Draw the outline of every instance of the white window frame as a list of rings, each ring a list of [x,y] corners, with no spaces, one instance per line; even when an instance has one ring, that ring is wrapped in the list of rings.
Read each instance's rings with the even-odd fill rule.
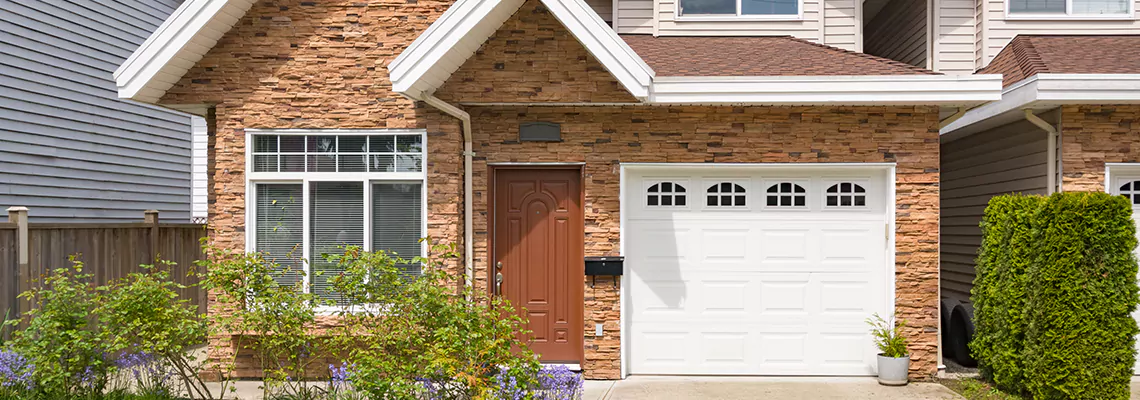
[[[821,209],[827,211],[859,211],[872,209],[872,202],[876,200],[873,195],[875,189],[872,184],[872,180],[860,178],[831,178],[823,180],[819,192]],[[863,188],[865,192],[861,194],[865,200],[864,205],[860,206],[854,205],[844,206],[840,205],[832,206],[827,205],[827,196],[834,194],[826,192],[834,185],[839,185],[843,183],[850,183],[854,185],[858,185]],[[841,196],[845,194],[841,192],[833,195]],[[853,193],[846,195],[856,195]]]
[[[758,192],[761,209],[770,212],[809,212],[816,208],[814,205],[814,194],[817,190],[812,179],[807,179],[800,177],[793,177],[781,178],[776,176],[768,178],[762,179]],[[796,205],[784,206],[778,205],[774,206],[768,205],[767,200],[769,195],[768,190],[772,185],[778,185],[782,183],[790,183],[804,188],[805,192],[802,194],[805,202],[803,206],[794,206]],[[779,192],[775,196],[781,196],[786,194]],[[793,205],[795,194],[793,185]]]
[[[418,129],[321,130],[305,129],[245,129],[245,160],[246,166],[245,199],[246,215],[245,252],[256,252],[257,184],[301,184],[303,196],[302,206],[303,234],[302,244],[303,286],[306,292],[311,291],[310,262],[311,258],[310,227],[310,182],[361,182],[363,186],[364,224],[363,242],[365,251],[372,251],[372,183],[421,183],[421,233],[427,235],[427,137],[426,130]],[[422,152],[421,171],[417,172],[253,172],[253,148],[255,135],[302,136],[306,135],[361,136],[420,135]],[[343,310],[342,306],[318,307],[317,312],[324,314],[330,314]],[[421,243],[419,257],[427,255],[427,243]]]
[[[1127,12],[1118,14],[1086,14],[1074,13],[1072,0],[1064,0],[1066,7],[1064,14],[1054,13],[1016,13],[1011,11],[1012,3],[1010,0],[1005,0],[1005,18],[1011,20],[1080,20],[1084,19],[1093,20],[1130,20],[1135,19],[1135,0],[1128,0],[1128,8]]]
[[[701,187],[700,200],[700,206],[705,210],[716,212],[729,211],[751,211],[756,203],[756,199],[753,196],[755,192],[750,179],[745,177],[726,177],[722,178],[708,178],[704,180]],[[714,194],[710,194],[709,189],[715,185],[719,186],[722,183],[729,183],[735,186],[741,187],[744,191],[743,193],[731,193],[730,196],[744,195],[745,205],[720,205],[712,206],[708,206],[708,197],[713,196],[722,196],[726,194],[719,192]],[[735,198],[732,202],[735,203]]]
[[[798,21],[804,19],[804,0],[797,0],[797,14],[742,14],[742,0],[735,0],[736,4],[736,14],[683,14],[680,0],[677,0],[675,4],[676,20],[681,22],[686,21]]]

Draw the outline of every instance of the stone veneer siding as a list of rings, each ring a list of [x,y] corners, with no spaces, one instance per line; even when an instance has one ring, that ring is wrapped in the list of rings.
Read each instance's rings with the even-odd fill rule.
[[[474,165],[475,237],[475,279],[478,290],[488,290],[488,163],[515,162],[584,162],[585,256],[617,255],[619,250],[619,168],[621,162],[753,163],[896,162],[896,311],[907,323],[906,333],[911,341],[911,378],[929,378],[937,369],[939,168],[938,108],[930,107],[698,107],[633,106],[615,107],[471,107],[476,157]],[[585,377],[593,379],[616,379],[620,373],[619,289],[607,281],[585,288]],[[529,120],[561,123],[563,142],[554,143],[518,142],[518,125]],[[594,323],[604,323],[604,338],[592,337]]]
[[[907,335],[912,339],[912,378],[930,377],[936,370],[938,311],[938,109],[933,107],[552,107],[467,107],[475,120],[475,254],[478,288],[487,289],[487,162],[584,161],[586,256],[618,253],[618,166],[622,162],[897,162],[896,309],[908,322]],[[245,248],[245,128],[419,128],[428,130],[428,235],[462,247],[462,140],[456,120],[392,92],[385,66],[451,4],[447,1],[282,1],[260,1],[161,99],[163,104],[214,104],[210,143],[210,211],[211,243],[222,248]],[[458,101],[550,101],[617,102],[629,100],[614,81],[598,74],[600,66],[550,18],[544,9],[532,0],[479,51],[439,93]],[[585,338],[585,375],[592,379],[617,379],[619,372],[620,336],[618,291],[607,281],[585,291],[585,327],[604,322],[606,336]],[[517,132],[519,121],[549,121],[563,123],[563,143],[518,143]],[[211,337],[210,357],[219,363],[230,359],[235,349],[227,336]],[[238,355],[236,377],[258,377],[257,362],[249,355]],[[531,36],[544,53],[522,50],[519,41]],[[227,312],[211,295],[210,313]]]
[[[1104,191],[1105,163],[1140,163],[1140,105],[1069,105],[1061,108],[1061,155],[1062,191]]]
[[[215,107],[210,126],[209,169],[209,223],[211,245],[240,251],[245,245],[245,128],[371,129],[412,128],[427,129],[428,221],[427,233],[440,243],[454,243],[462,249],[462,141],[458,121],[421,103],[413,102],[393,92],[385,66],[449,7],[452,1],[422,0],[416,1],[280,0],[259,2],[161,99],[160,104],[209,104]],[[229,362],[235,349],[228,337],[211,337],[209,355],[214,362]],[[236,378],[259,378],[258,362],[244,352],[236,357]],[[226,312],[226,307],[210,295],[209,313]],[[451,263],[457,277],[461,275],[458,263]]]

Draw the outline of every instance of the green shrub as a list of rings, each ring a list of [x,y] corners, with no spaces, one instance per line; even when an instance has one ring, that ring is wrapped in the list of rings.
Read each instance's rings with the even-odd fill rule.
[[[103,393],[107,387],[109,371],[114,367],[107,356],[107,348],[100,339],[103,331],[93,316],[99,291],[92,283],[93,275],[83,273],[83,264],[73,259],[73,267],[55,269],[45,276],[42,286],[21,294],[19,298],[32,302],[34,307],[25,314],[28,320],[26,328],[16,331],[11,346],[12,350],[26,358],[33,368],[34,396],[41,398],[93,398]]]
[[[909,353],[907,348],[908,344],[908,340],[903,334],[903,330],[906,324],[904,320],[895,321],[893,317],[888,321],[876,313],[865,321],[872,326],[872,334],[876,346],[884,357],[899,358],[907,356]]]
[[[342,339],[342,359],[352,366],[353,385],[371,398],[398,399],[412,398],[459,399],[512,398],[516,394],[496,392],[510,388],[529,388],[538,385],[538,361],[517,334],[525,334],[523,321],[505,301],[468,290],[461,294],[455,292],[456,278],[443,270],[443,262],[454,257],[454,250],[446,246],[433,246],[434,257],[412,261],[423,265],[423,274],[412,279],[401,266],[407,263],[383,252],[363,252],[356,248],[348,248],[344,255],[329,257],[345,272],[331,279],[333,286],[345,299],[341,304],[350,304],[340,314],[344,325],[335,337]]]
[[[971,299],[974,308],[975,332],[970,348],[983,376],[1005,390],[1020,392],[1024,390],[1023,381],[1024,377],[1022,355],[1026,322],[1023,315],[1026,299],[1026,273],[1033,260],[1035,239],[1032,223],[1044,198],[1040,196],[1005,195],[992,198],[987,207],[981,224],[983,238],[976,264],[976,274]]]
[[[1042,206],[1035,225],[1039,227],[1035,249],[1037,257],[1031,266],[1027,278],[1030,282],[1025,310],[1029,322],[1025,337],[1025,359],[1026,389],[1036,399],[1128,399],[1130,379],[1135,358],[1134,337],[1137,333],[1137,325],[1131,314],[1138,304],[1137,265],[1133,252],[1137,245],[1130,203],[1126,198],[1102,193],[1065,193],[1051,195]]]
[[[322,333],[315,328],[319,307],[332,305],[313,293],[304,293],[301,281],[293,285],[281,285],[273,278],[289,273],[278,264],[268,261],[259,253],[248,253],[208,248],[205,252],[210,255],[198,264],[206,271],[200,286],[216,295],[216,301],[229,307],[228,311],[211,313],[208,319],[214,334],[232,337],[237,349],[253,352],[263,374],[263,397],[309,398],[315,388],[306,379],[307,373],[320,357],[318,346]],[[218,366],[222,375],[226,376],[234,366],[232,361]]]

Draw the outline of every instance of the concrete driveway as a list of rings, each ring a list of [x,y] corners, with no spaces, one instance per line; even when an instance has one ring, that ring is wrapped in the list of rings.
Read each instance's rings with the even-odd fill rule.
[[[764,398],[787,399],[874,399],[878,400],[909,399],[935,400],[940,399],[964,399],[945,387],[935,383],[912,383],[904,387],[888,387],[879,385],[874,378],[743,378],[721,377],[660,377],[633,376],[621,381],[586,381],[584,400],[639,400],[662,399],[680,400],[693,399],[749,399]]]

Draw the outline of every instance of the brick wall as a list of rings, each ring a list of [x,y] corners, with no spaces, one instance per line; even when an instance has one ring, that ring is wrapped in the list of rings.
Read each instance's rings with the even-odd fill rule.
[[[939,149],[937,108],[925,107],[626,107],[469,107],[473,120],[475,157],[473,198],[477,212],[474,221],[475,278],[478,288],[486,291],[488,275],[488,162],[585,162],[585,256],[617,255],[619,250],[619,165],[623,162],[760,163],[897,162],[896,213],[896,310],[909,323],[906,332],[912,342],[912,378],[929,378],[937,369],[938,285],[938,159]],[[596,379],[618,379],[620,370],[619,290],[607,280],[585,290],[585,377]],[[528,121],[560,122],[564,141],[557,143],[518,142],[518,123]],[[604,323],[604,338],[592,337],[594,323]]]
[[[1140,105],[1071,105],[1062,107],[1061,123],[1062,127],[1061,143],[1062,175],[1062,191],[1104,191],[1105,163],[1140,162]]]

